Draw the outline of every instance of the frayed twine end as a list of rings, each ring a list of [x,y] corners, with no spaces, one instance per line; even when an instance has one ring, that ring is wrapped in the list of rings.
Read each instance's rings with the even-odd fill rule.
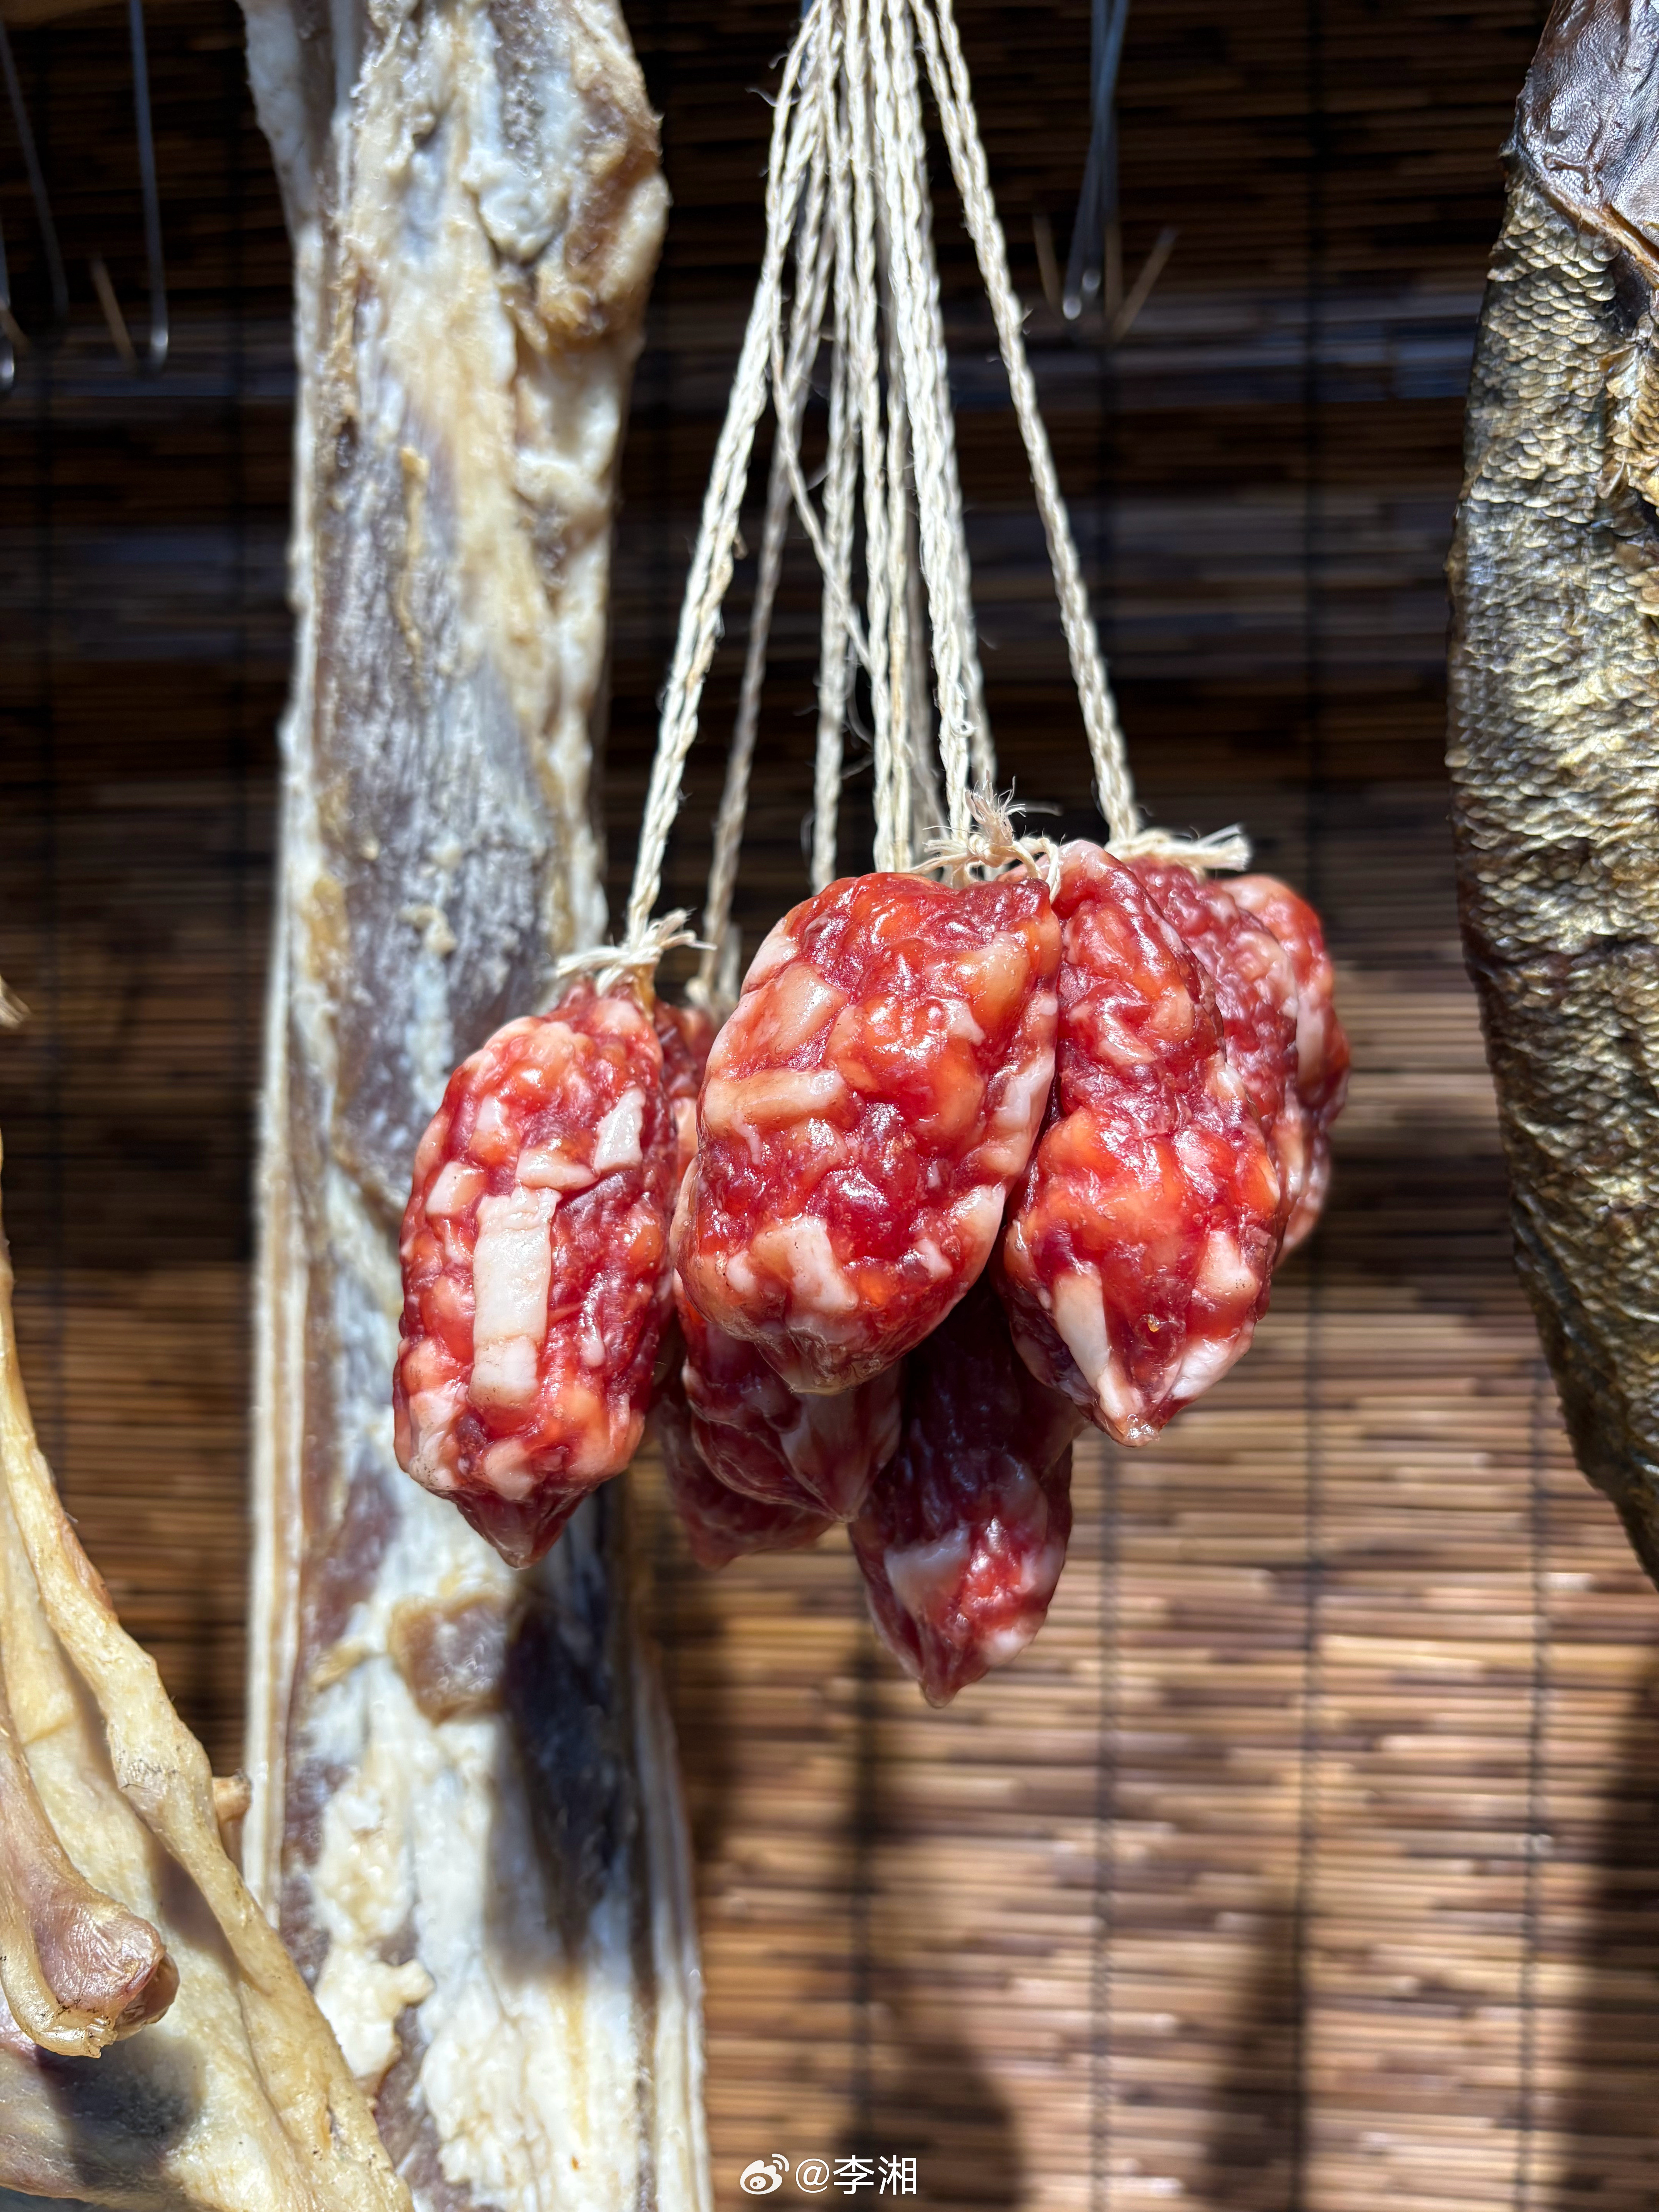
[[[11,1030],[18,1028],[28,1018],[29,1010],[26,1003],[5,985],[4,978],[0,978],[0,1030]]]
[[[592,974],[596,990],[603,995],[625,975],[631,975],[648,999],[654,971],[665,952],[683,946],[702,951],[708,948],[688,927],[689,912],[678,908],[648,924],[640,937],[622,946],[603,945],[587,948],[559,959],[554,970],[559,981],[583,974]]]
[[[1245,871],[1250,865],[1253,848],[1241,826],[1236,824],[1199,839],[1182,839],[1161,830],[1147,829],[1128,839],[1113,841],[1106,847],[1115,858],[1125,861],[1143,859],[1181,864],[1200,873]]]
[[[957,871],[977,866],[994,875],[1019,866],[1039,877],[1053,895],[1059,886],[1060,848],[1054,842],[1044,836],[1024,837],[1018,834],[1015,817],[1031,810],[1014,799],[1012,791],[1001,795],[984,787],[969,793],[967,803],[973,826],[961,835],[943,830],[928,839],[924,868],[944,867]]]

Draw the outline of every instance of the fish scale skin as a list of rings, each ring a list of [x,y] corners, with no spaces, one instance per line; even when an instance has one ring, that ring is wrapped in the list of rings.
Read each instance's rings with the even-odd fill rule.
[[[1510,1181],[1516,1264],[1534,1309],[1581,1468],[1615,1503],[1649,1574],[1659,1581],[1659,528],[1629,483],[1653,469],[1644,400],[1656,373],[1649,281],[1611,241],[1557,209],[1523,156],[1517,159],[1482,317],[1468,417],[1465,481],[1449,568],[1453,592],[1449,743],[1461,911],[1468,963],[1477,985]]]

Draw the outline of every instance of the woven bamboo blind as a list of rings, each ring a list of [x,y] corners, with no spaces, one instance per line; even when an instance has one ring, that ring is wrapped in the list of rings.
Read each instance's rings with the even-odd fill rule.
[[[1659,2197],[1659,1606],[1571,1464],[1509,1261],[1492,1109],[1455,937],[1442,775],[1443,553],[1457,478],[1462,387],[1501,184],[1494,156],[1542,14],[1534,5],[1136,0],[1123,75],[1127,264],[1175,222],[1176,258],[1121,351],[1073,340],[1039,301],[1032,212],[1065,237],[1087,141],[1085,0],[958,0],[1043,393],[1149,803],[1175,826],[1249,823],[1265,859],[1321,900],[1340,963],[1357,1069],[1326,1228],[1285,1274],[1252,1357],[1148,1453],[1082,1453],[1073,1552],[1048,1631],[1019,1665],[933,1716],[873,1653],[844,1546],[705,1578],[685,1559],[647,1469],[635,1488],[699,1850],[717,2184],[725,2206],[751,2157],[914,2156],[926,2204],[1113,2212],[1176,2200],[1212,2212],[1635,2212]],[[94,252],[134,302],[143,268],[122,25],[110,14],[15,34],[77,295],[71,336],[0,410],[0,959],[36,1017],[0,1054],[8,1207],[40,1427],[92,1553],[222,1765],[236,1758],[241,1673],[247,1183],[286,624],[281,601],[289,414],[285,246],[228,0],[153,0],[152,60],[175,330],[173,365],[155,386],[119,368],[86,280]],[[635,0],[629,15],[665,125],[676,213],[638,391],[619,553],[609,798],[615,879],[623,884],[685,557],[757,249],[765,85],[790,11],[744,0]],[[1000,745],[1023,791],[1087,827],[1084,754],[1012,427],[956,232],[942,232],[972,551]],[[782,613],[743,905],[752,933],[800,891],[814,617],[799,550]],[[715,685],[671,895],[695,895],[738,637]],[[27,325],[33,269],[21,166],[0,122],[0,208]]]

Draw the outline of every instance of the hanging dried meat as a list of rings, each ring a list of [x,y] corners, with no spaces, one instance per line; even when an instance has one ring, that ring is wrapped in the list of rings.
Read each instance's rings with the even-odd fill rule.
[[[247,1870],[330,2021],[422,2212],[604,2212],[648,2202],[669,2212],[707,2208],[696,1949],[670,1733],[632,1619],[630,1562],[613,1492],[583,1503],[548,1559],[521,1572],[396,1466],[390,1401],[400,1304],[397,1237],[416,1150],[454,1067],[512,1019],[554,1000],[557,957],[601,936],[605,920],[588,775],[604,687],[611,513],[621,433],[665,202],[645,89],[611,0],[457,1],[389,12],[248,0],[250,68],[294,235],[300,380],[293,564],[299,622],[285,767],[259,1202],[261,1243]],[[505,1207],[478,1234],[518,1237],[513,1192],[490,1192]],[[517,1257],[507,1249],[496,1286],[512,1318]]]
[[[405,1303],[394,1387],[398,1461],[427,1488],[452,1500],[511,1565],[527,1565],[546,1551],[585,1492],[627,1466],[641,1435],[668,1292],[667,1229],[678,1177],[678,1137],[657,1030],[631,992],[598,993],[585,981],[569,989],[549,1014],[510,1022],[458,1070],[418,1150],[400,1245]]]
[[[811,1544],[833,1524],[832,1518],[803,1502],[767,1501],[731,1486],[710,1471],[698,1448],[684,1387],[676,1373],[665,1381],[652,1409],[652,1427],[662,1454],[670,1493],[695,1559],[705,1569],[717,1571],[738,1558],[760,1553],[797,1549]]]
[[[682,1292],[678,1301],[684,1350],[682,1379],[695,1443],[702,1464],[726,1486],[758,1501],[846,1521],[858,1513],[872,1480],[897,1445],[901,1378],[896,1367],[839,1394],[797,1393],[776,1374],[755,1346],[705,1321]]]
[[[1335,1008],[1334,972],[1317,914],[1284,884],[1263,875],[1232,878],[1224,888],[1234,902],[1272,933],[1290,958],[1296,985],[1295,1091],[1304,1120],[1305,1170],[1300,1180],[1291,1178],[1285,1249],[1286,1253],[1302,1243],[1316,1224],[1328,1188],[1331,1170],[1331,1129],[1346,1097],[1350,1049]]]
[[[1017,1656],[1042,1626],[1062,1567],[1070,1531],[1071,1445],[1083,1417],[1066,1397],[1038,1382],[1016,1352],[1000,1304],[989,1283],[981,1283],[904,1364],[903,1417],[898,1450],[881,1474],[851,1532],[878,1633],[933,1705],[943,1705],[963,1687]]]
[[[1293,1249],[1316,1225],[1330,1178],[1330,1130],[1346,1092],[1349,1049],[1335,1012],[1333,975],[1317,915],[1287,887],[1270,877],[1237,878],[1224,884],[1175,862],[1144,860],[1133,864],[1158,910],[1194,953],[1213,990],[1226,1051],[1257,1113],[1281,1179],[1286,1216],[1284,1250]]]
[[[1316,1214],[1346,1059],[1316,923],[1291,895],[1260,878],[1237,898],[1198,874],[1248,861],[1237,833],[1188,845],[1143,828],[1028,360],[949,0],[896,0],[875,12],[814,0],[789,51],[775,107],[765,254],[702,511],[664,703],[622,954],[642,952],[732,568],[755,428],[769,397],[777,419],[749,640],[705,908],[704,1002],[722,956],[789,502],[823,572],[811,897],[772,930],[710,1052],[671,1241],[685,1346],[662,1423],[676,1492],[702,1557],[809,1538],[812,1513],[853,1510],[891,1412],[870,1392],[905,1361],[901,1442],[853,1522],[881,1631],[939,1700],[1029,1639],[1053,1595],[1069,1524],[1069,1440],[1082,1412],[1125,1441],[1143,1442],[1240,1355],[1261,1311],[1288,1224],[1302,1235]],[[1000,802],[976,652],[927,194],[925,72],[985,285],[1032,476],[1111,851],[1024,842]],[[878,872],[828,884],[852,670],[867,675]],[[827,340],[825,447],[816,498],[800,453],[805,388]],[[722,1527],[712,1476],[773,1518]],[[925,847],[943,882],[911,872],[921,811],[947,817]],[[1006,1224],[996,1289],[974,1290]]]
[[[683,1193],[674,1254],[687,1297],[710,1322],[756,1345],[784,1380],[805,1391],[844,1390],[887,1368],[932,1330],[975,1279],[993,1249],[1007,1189],[1026,1164],[1052,1078],[1058,929],[1043,884],[1025,873],[961,888],[882,873],[838,882],[794,909],[771,933],[750,968],[737,1008],[714,1043],[700,1103],[698,1158]]]
[[[1463,484],[1449,568],[1453,599],[1449,747],[1463,946],[1478,990],[1509,1175],[1516,1264],[1539,1324],[1580,1468],[1615,1504],[1650,1577],[1659,1575],[1659,1130],[1654,1114],[1653,1012],[1659,878],[1654,860],[1653,732],[1659,720],[1659,481],[1654,428],[1659,348],[1659,153],[1654,115],[1659,16],[1626,0],[1577,0],[1553,9],[1516,112],[1504,228],[1494,253],[1471,378]]]
[[[663,1056],[663,1091],[675,1124],[677,1151],[673,1188],[676,1195],[695,1156],[696,1142],[696,1101],[716,1030],[711,1017],[699,1006],[677,1006],[658,995],[654,1000],[653,1018]]]
[[[1064,931],[1054,1102],[1026,1177],[1012,1206],[1000,1280],[1019,1350],[1039,1378],[1062,1390],[1121,1443],[1143,1443],[1240,1357],[1263,1310],[1285,1224],[1281,1180],[1244,1082],[1227,1053],[1213,992],[1200,966],[1133,872],[1091,844],[1066,845],[1054,904]]]
[[[214,1782],[204,1752],[173,1711],[153,1661],[124,1632],[61,1504],[35,1440],[17,1360],[9,1256],[0,1238],[0,2188],[149,2212],[406,2212],[410,2201],[327,2024],[228,1856],[220,1831],[246,1804],[235,1784]]]

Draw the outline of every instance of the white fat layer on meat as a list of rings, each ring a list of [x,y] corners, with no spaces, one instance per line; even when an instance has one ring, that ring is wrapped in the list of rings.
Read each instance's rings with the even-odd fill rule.
[[[976,1638],[975,1648],[989,1669],[1000,1668],[1018,1656],[1034,1638],[1042,1623],[1042,1617],[1035,1608],[993,1630],[982,1633]]]
[[[981,1185],[966,1193],[956,1201],[951,1210],[957,1231],[963,1246],[963,1264],[969,1272],[969,1281],[988,1257],[1001,1224],[1006,1195],[1000,1183]]]
[[[889,1547],[884,1554],[884,1565],[896,1599],[914,1620],[924,1621],[941,1607],[952,1602],[969,1561],[972,1544],[971,1532],[964,1526],[959,1526],[941,1537],[908,1547]]]
[[[640,1164],[643,1158],[642,1140],[645,1099],[642,1091],[631,1086],[600,1120],[596,1131],[592,1165],[597,1176]]]
[[[1195,1280],[1195,1288],[1206,1298],[1218,1304],[1232,1305],[1245,1297],[1253,1297],[1260,1286],[1258,1273],[1247,1263],[1237,1238],[1227,1229],[1218,1227],[1207,1232]]]
[[[1253,1333],[1253,1324],[1246,1324],[1223,1338],[1198,1338],[1189,1341],[1176,1365],[1168,1386],[1168,1395],[1179,1404],[1190,1401],[1224,1375],[1247,1348]]]
[[[318,1856],[293,1866],[284,1904],[324,1944],[319,1993],[350,2062],[368,2081],[414,2054],[413,2112],[441,2173],[483,2212],[600,2212],[652,2200],[663,2212],[708,2212],[696,1958],[671,1744],[649,1671],[635,1657],[632,1705],[649,1893],[633,1894],[628,1852],[618,1853],[570,1955],[545,1906],[528,1795],[503,1715],[428,1720],[389,1656],[395,1609],[478,1596],[505,1608],[526,1586],[454,1510],[395,1468],[388,1389],[401,1300],[392,1234],[416,1144],[454,1062],[507,1015],[550,1001],[555,953],[605,934],[599,853],[588,814],[591,723],[603,686],[611,503],[627,388],[664,207],[644,90],[612,0],[535,0],[507,11],[471,0],[378,12],[341,0],[317,19],[287,0],[247,0],[250,70],[294,235],[300,375],[291,579],[298,641],[285,747],[281,897],[267,1033],[262,1170],[247,1864],[254,1888],[274,1911],[286,1822],[324,1771]],[[378,1531],[331,1646],[306,1648],[312,1577],[349,1505]],[[534,1577],[562,1621],[576,1618],[572,1576],[599,1577],[625,1617],[627,1566],[600,1562],[588,1508]]]
[[[930,1280],[942,1280],[951,1273],[951,1264],[945,1258],[934,1238],[924,1234],[918,1237],[914,1249],[915,1255],[921,1261]]]
[[[503,1408],[526,1408],[535,1399],[538,1388],[537,1341],[531,1335],[506,1336],[477,1348],[468,1395],[475,1406]]]
[[[515,1170],[515,1181],[525,1188],[568,1192],[587,1188],[598,1179],[593,1168],[556,1146],[526,1148],[520,1156]]]
[[[981,1155],[987,1172],[1012,1177],[1023,1170],[1030,1156],[1053,1083],[1055,1054],[1051,1045],[1011,1070],[1003,1079],[988,1123],[988,1141]]]
[[[1111,1346],[1100,1277],[1093,1267],[1068,1270],[1055,1277],[1051,1293],[1054,1323],[1109,1424],[1120,1431],[1133,1422],[1140,1411],[1138,1398]]]
[[[702,1087],[702,1112],[704,1128],[710,1137],[740,1136],[755,1162],[762,1158],[760,1129],[804,1121],[843,1103],[849,1096],[846,1083],[835,1069],[800,1070],[771,1068],[743,1078],[709,1077]]]
[[[1047,1540],[1024,1556],[1015,1584],[1016,1592],[1024,1598],[1037,1598],[1045,1607],[1051,1598],[1065,1562],[1065,1545]],[[1036,1622],[1029,1632],[1035,1633]]]
[[[425,1211],[431,1218],[447,1218],[462,1214],[482,1195],[487,1181],[483,1170],[463,1161],[453,1158],[443,1164],[426,1200]]]
[[[515,1191],[508,1196],[482,1199],[478,1209],[478,1233],[473,1256],[474,1343],[480,1351],[512,1340],[526,1340],[536,1346],[545,1338],[551,1267],[551,1223],[558,1196],[553,1191]]]
[[[858,1309],[857,1293],[836,1257],[827,1226],[817,1216],[804,1215],[759,1232],[750,1242],[755,1261],[788,1285],[790,1322],[805,1327],[843,1321]]]
[[[772,986],[768,1002],[757,1025],[769,1052],[781,1060],[820,1031],[846,1003],[845,994],[824,980],[809,963],[801,961],[788,968]]]
[[[751,994],[789,961],[796,957],[799,948],[789,926],[793,916],[787,915],[775,924],[757,949],[744,980],[742,989],[744,995]]]

